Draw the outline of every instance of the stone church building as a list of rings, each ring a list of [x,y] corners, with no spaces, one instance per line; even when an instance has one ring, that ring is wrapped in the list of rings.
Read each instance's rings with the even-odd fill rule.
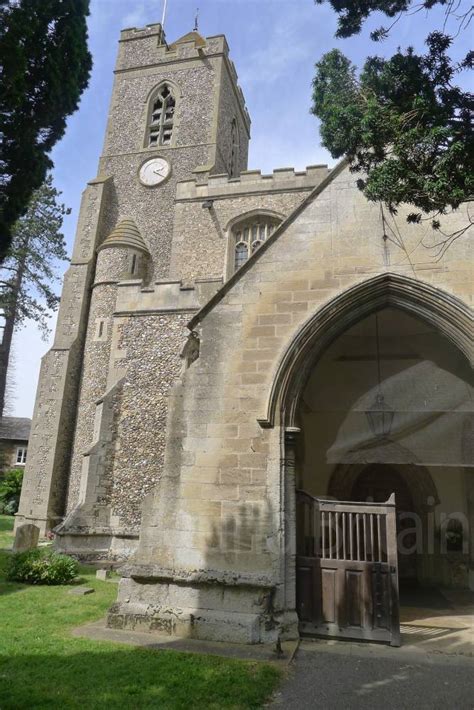
[[[247,168],[250,120],[224,35],[204,38],[195,31],[168,45],[158,24],[121,32],[111,106],[98,173],[84,191],[72,261],[66,273],[54,345],[43,358],[17,524],[35,523],[43,533],[55,528],[57,548],[86,560],[123,561],[118,598],[109,615],[109,625],[205,638],[255,643],[305,632],[399,642],[398,595],[402,586],[474,588],[474,443],[472,369],[473,235],[465,234],[443,252],[429,222],[407,225],[403,209],[395,218],[361,194],[345,160],[332,169],[318,164],[299,171],[283,167],[268,175]],[[452,232],[467,223],[465,208],[444,218],[443,230]]]

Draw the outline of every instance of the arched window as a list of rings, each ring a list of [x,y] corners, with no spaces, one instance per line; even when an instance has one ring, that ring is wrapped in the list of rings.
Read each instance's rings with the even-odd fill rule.
[[[147,145],[148,147],[170,145],[172,138],[174,117],[176,101],[171,88],[168,84],[164,84],[159,89],[152,97],[151,102],[151,109],[149,115],[149,121],[147,129],[148,135]]]
[[[276,217],[264,214],[260,215],[257,214],[235,225],[232,229],[232,239],[234,259],[233,260],[233,271],[239,269],[258,248],[264,243],[282,221]]]

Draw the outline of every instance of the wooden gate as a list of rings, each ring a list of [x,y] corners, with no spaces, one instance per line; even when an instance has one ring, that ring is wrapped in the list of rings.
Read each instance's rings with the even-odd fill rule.
[[[303,491],[297,491],[297,607],[301,634],[380,641],[397,647],[400,643],[395,494],[385,503],[338,502],[316,498]]]

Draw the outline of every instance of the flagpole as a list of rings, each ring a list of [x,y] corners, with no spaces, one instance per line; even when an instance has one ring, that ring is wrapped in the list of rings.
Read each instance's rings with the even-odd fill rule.
[[[167,4],[167,0],[163,0],[163,9],[161,25],[162,27],[162,31],[164,31],[164,27],[166,16]]]

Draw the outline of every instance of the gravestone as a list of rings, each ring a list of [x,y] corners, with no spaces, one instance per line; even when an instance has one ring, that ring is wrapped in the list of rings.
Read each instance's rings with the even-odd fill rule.
[[[13,545],[13,552],[17,553],[21,552],[25,552],[36,548],[38,544],[40,528],[32,524],[23,524],[17,528]]]

